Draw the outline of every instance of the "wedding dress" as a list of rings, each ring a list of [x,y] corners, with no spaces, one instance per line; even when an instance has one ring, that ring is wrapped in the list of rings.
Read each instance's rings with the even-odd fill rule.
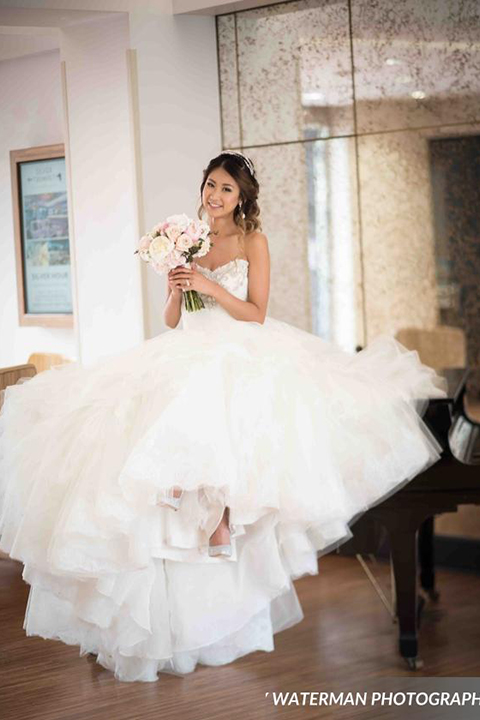
[[[206,308],[188,314],[182,306],[181,325],[128,350],[88,365],[77,363],[58,366],[6,389],[0,419],[0,549],[24,564],[23,578],[30,588],[24,623],[25,633],[80,646],[80,656],[90,652],[121,681],[156,681],[159,671],[181,675],[194,671],[196,664],[220,665],[257,650],[274,651],[273,635],[304,619],[292,580],[318,571],[316,560],[353,536],[350,527],[362,513],[397,490],[440,457],[441,448],[420,416],[430,398],[445,396],[445,381],[389,335],[380,335],[359,353],[348,353],[314,335],[267,316],[264,323],[234,320],[212,297],[201,295]],[[214,270],[199,270],[244,301],[248,295],[248,260],[238,258]],[[227,505],[234,530],[231,557],[209,557],[208,541]],[[185,490],[178,512],[157,503],[173,485]]]

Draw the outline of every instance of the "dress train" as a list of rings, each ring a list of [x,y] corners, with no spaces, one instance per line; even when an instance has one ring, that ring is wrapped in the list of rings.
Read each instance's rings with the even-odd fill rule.
[[[52,368],[5,390],[0,419],[0,549],[24,564],[23,579],[31,586],[24,622],[25,633],[80,646],[80,654],[97,653],[97,661],[123,681],[156,681],[160,671],[182,675],[193,671],[197,663],[220,666],[255,650],[273,651],[273,635],[303,620],[293,580],[318,571],[317,559],[352,537],[351,527],[361,514],[396,491],[439,458],[442,449],[421,418],[430,397],[445,397],[445,381],[391,336],[380,335],[358,354],[347,353],[318,337],[267,316],[263,324],[238,321],[205,296],[205,310],[182,314],[182,326],[89,366],[76,363]],[[243,300],[248,294],[248,262],[236,261],[206,273]],[[234,528],[231,557],[209,557],[208,541],[227,505]],[[185,491],[178,511],[157,504],[173,485]]]

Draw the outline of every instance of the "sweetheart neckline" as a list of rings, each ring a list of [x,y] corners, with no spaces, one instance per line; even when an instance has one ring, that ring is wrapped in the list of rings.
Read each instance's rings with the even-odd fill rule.
[[[230,261],[219,266],[212,270],[211,269],[197,264],[197,266],[204,270],[206,270],[211,273],[213,274],[214,273],[220,269],[228,266],[237,261],[242,261],[247,263],[248,266],[249,262],[248,260],[244,258],[243,258],[235,258]]]

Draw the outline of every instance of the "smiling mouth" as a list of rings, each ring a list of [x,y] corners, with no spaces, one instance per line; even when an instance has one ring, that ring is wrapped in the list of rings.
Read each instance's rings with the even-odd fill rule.
[[[218,209],[222,207],[221,205],[215,205],[209,202],[209,206],[215,209]]]

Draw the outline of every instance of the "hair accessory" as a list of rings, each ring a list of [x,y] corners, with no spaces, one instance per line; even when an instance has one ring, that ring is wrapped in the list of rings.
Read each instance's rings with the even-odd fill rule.
[[[227,154],[236,156],[243,160],[253,178],[255,176],[255,169],[253,164],[251,160],[241,152],[230,150],[226,150],[221,153],[223,155]]]

